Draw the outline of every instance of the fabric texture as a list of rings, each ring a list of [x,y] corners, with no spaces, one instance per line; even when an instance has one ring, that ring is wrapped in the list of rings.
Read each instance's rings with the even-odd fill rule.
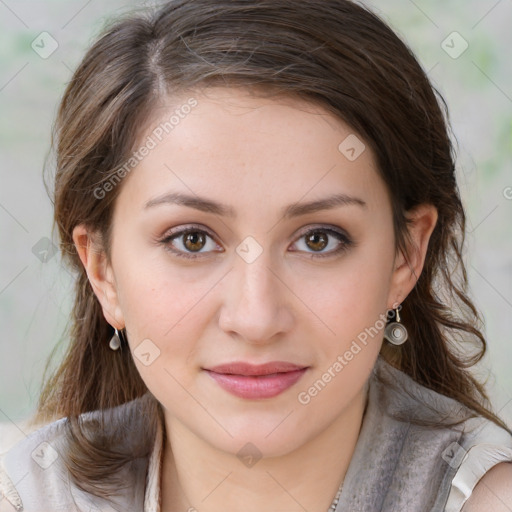
[[[468,409],[458,402],[419,385],[404,373],[394,368],[379,357],[369,380],[367,403],[359,437],[345,479],[344,487],[336,511],[367,512],[459,512],[480,478],[495,465],[501,462],[512,462],[512,435],[488,420],[480,417],[471,418]],[[67,443],[63,418],[37,430],[0,456],[0,512],[111,512],[115,511],[160,512],[160,480],[165,426],[160,421],[153,432],[145,427],[141,404],[153,396],[148,393],[140,398],[115,408],[115,415],[120,425],[125,424],[119,448],[129,450],[134,446],[148,445],[147,456],[135,457],[118,475],[124,484],[116,496],[106,500],[82,490],[73,483],[63,461]],[[94,425],[97,411],[82,415],[84,423]],[[460,420],[457,426],[439,426]]]

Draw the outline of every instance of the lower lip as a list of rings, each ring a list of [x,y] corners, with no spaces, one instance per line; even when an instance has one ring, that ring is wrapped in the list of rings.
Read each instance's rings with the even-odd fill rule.
[[[278,395],[292,386],[303,376],[307,369],[307,367],[299,370],[265,376],[248,376],[225,374],[216,373],[207,370],[207,373],[225,390],[239,397],[249,399],[255,399],[270,398]]]

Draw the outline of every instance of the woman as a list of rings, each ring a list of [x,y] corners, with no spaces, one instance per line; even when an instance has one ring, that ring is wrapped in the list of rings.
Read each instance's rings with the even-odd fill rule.
[[[454,162],[441,102],[415,58],[385,23],[361,6],[346,0],[308,2],[293,0],[230,1],[174,0],[155,13],[118,20],[94,44],[75,73],[62,100],[56,126],[55,220],[64,256],[78,274],[69,352],[41,395],[36,421],[50,422],[2,456],[0,511],[129,510],[149,512],[269,510],[354,511],[495,510],[512,506],[512,432],[491,410],[483,387],[468,371],[486,351],[477,312],[467,293],[463,254],[465,218],[455,179]]]

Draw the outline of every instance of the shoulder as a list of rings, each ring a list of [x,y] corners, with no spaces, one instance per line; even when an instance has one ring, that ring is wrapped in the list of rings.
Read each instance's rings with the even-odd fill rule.
[[[79,423],[88,445],[94,452],[86,462],[92,466],[110,463],[108,450],[115,454],[126,454],[123,464],[117,466],[110,482],[102,480],[98,487],[109,489],[109,498],[105,499],[96,495],[95,491],[87,492],[84,487],[73,479],[69,466],[71,460],[76,463],[77,452],[73,448],[74,432],[70,430],[70,420],[65,417],[43,426],[32,432],[0,456],[0,512],[26,512],[91,510],[91,507],[101,507],[102,511],[135,509],[143,498],[144,477],[148,462],[146,455],[147,447],[151,446],[152,438],[148,429],[144,406],[151,398],[144,396],[111,409],[87,412],[80,415]],[[104,461],[99,461],[97,453],[100,445],[106,449]],[[88,447],[80,446],[80,456],[88,451]],[[124,482],[120,488],[115,487],[117,481]]]
[[[386,412],[404,421],[419,425],[419,442],[428,441],[429,453],[436,452],[431,458],[432,465],[439,474],[437,505],[447,512],[461,512],[512,511],[512,433],[484,417],[476,415],[465,406],[451,398],[439,394],[417,383],[408,376],[387,364],[381,363],[378,369],[380,385],[380,403],[384,405]],[[428,461],[428,457],[417,450],[422,459],[422,468]],[[408,432],[418,435],[412,425]],[[501,510],[497,504],[501,503]]]
[[[451,459],[456,473],[452,476],[450,491],[446,506],[446,512],[470,512],[492,510],[496,512],[501,511],[499,507],[490,504],[490,493],[495,492],[495,500],[501,503],[506,503],[508,507],[502,510],[512,510],[512,461],[512,434],[486,418],[475,417],[465,423],[462,437],[451,452],[457,455]]]
[[[48,484],[57,491],[59,479],[59,466],[58,461],[62,447],[62,441],[64,434],[64,418],[41,427],[31,433],[26,437],[19,441],[0,457],[0,508],[1,512],[14,510],[19,511],[25,509],[21,494],[25,494],[27,503],[31,501],[41,492],[44,485]]]
[[[466,503],[462,509],[462,512],[510,512],[512,509],[512,462],[503,462],[497,464],[480,479]]]
[[[490,422],[476,435],[471,437],[463,443],[463,447],[457,447],[462,460],[456,466],[456,472],[452,479],[450,492],[446,508],[447,512],[473,512],[477,511],[481,512],[490,511],[497,512],[501,510],[497,504],[500,503],[509,507],[502,509],[508,511],[512,509],[512,435]]]

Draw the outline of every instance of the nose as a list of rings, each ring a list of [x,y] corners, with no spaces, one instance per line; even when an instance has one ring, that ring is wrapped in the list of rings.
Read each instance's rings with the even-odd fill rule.
[[[252,344],[269,344],[291,329],[293,322],[293,316],[290,306],[293,294],[285,281],[277,272],[264,251],[256,260],[249,263],[237,255],[233,269],[227,274],[228,284],[225,289],[225,296],[219,317],[219,326],[225,332],[240,339]]]

